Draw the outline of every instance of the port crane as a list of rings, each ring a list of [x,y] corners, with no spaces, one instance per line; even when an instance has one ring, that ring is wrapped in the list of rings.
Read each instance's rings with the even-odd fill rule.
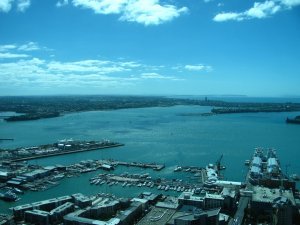
[[[223,158],[223,153],[218,160],[216,162],[216,166],[218,171],[225,169],[225,167],[223,166],[221,166],[221,161]]]

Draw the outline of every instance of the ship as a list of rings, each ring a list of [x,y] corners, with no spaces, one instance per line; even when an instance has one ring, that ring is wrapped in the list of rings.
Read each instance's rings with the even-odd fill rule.
[[[11,191],[8,191],[4,193],[0,193],[0,199],[6,201],[10,202],[17,201],[20,199],[16,194]]]
[[[174,172],[182,171],[182,167],[181,166],[177,166],[174,170]]]
[[[286,189],[291,189],[294,191],[296,187],[295,181],[290,179],[289,177],[282,172],[279,160],[276,153],[276,150],[271,148],[266,151],[262,148],[256,148],[252,159],[250,162],[248,175],[247,177],[249,182],[253,185],[259,185],[271,188],[276,188],[283,187]]]
[[[300,116],[297,116],[293,119],[287,118],[286,121],[286,123],[299,124],[300,124]]]

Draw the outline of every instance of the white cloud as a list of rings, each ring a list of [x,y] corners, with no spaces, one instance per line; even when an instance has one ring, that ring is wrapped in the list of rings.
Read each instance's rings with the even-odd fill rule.
[[[124,67],[133,68],[141,67],[142,65],[138,63],[133,61],[128,61],[130,62],[120,62],[119,65]]]
[[[159,0],[117,0],[113,1],[109,0],[73,0],[73,6],[91,9],[98,14],[120,14],[120,20],[123,21],[135,22],[146,25],[157,25],[165,22],[170,21],[184,13],[188,11],[188,7],[183,7],[179,8],[174,5],[168,4],[161,4]]]
[[[2,53],[0,51],[0,59],[5,59],[20,58],[24,58],[29,57],[29,55],[23,54],[18,54],[6,52]]]
[[[23,12],[27,10],[30,6],[31,5],[31,1],[29,0],[18,0],[17,3],[17,10],[21,12]]]
[[[146,79],[164,79],[165,77],[157,73],[151,72],[149,73],[143,73],[141,74],[141,78]]]
[[[293,7],[300,5],[300,0],[268,0],[264,2],[255,2],[253,6],[249,9],[244,11],[245,12],[223,12],[216,15],[213,19],[214,21],[218,22],[222,22],[231,20],[240,21],[252,19],[261,19],[269,17],[283,10],[290,9]]]
[[[274,14],[280,10],[280,5],[278,5],[273,1],[266,1],[262,3],[256,2],[255,2],[253,7],[248,10],[244,12],[244,17],[247,18],[264,18]]]
[[[193,65],[186,65],[183,67],[187,70],[192,71],[210,71],[212,70],[211,66],[209,66],[201,64],[197,64]]]
[[[158,25],[165,22],[170,21],[175,18],[180,16],[183,13],[185,13],[189,10],[185,7],[179,8],[173,5],[160,5],[158,0],[138,0],[138,1],[134,1],[126,6],[122,16],[121,15],[120,20],[140,23],[146,25]]]
[[[289,7],[292,7],[300,5],[300,0],[281,0],[282,4],[283,4]]]
[[[231,20],[235,20],[239,21],[243,19],[240,17],[240,13],[229,12],[227,13],[220,13],[216,15],[213,19],[213,20],[217,22],[221,22]]]
[[[127,5],[128,0],[113,0],[115,1],[107,0],[73,0],[73,2],[74,6],[79,7],[81,7],[91,9],[96,13],[99,14],[119,14],[122,10],[126,3]]]
[[[135,65],[135,62],[114,62],[110,61],[94,60],[82,60],[84,61],[66,62],[51,61],[47,66],[48,70],[53,72],[70,73],[80,73],[80,74],[89,72],[101,74],[107,74],[120,72],[131,71],[132,65]]]
[[[107,60],[91,59],[72,61],[60,61],[50,57],[46,59],[33,56],[39,53],[32,50],[47,50],[45,47],[39,48],[37,43],[33,42],[29,42],[22,45],[12,44],[0,45],[0,90],[7,88],[13,89],[17,87],[30,89],[39,88],[45,89],[46,88],[53,90],[57,88],[83,88],[83,89],[90,88],[119,88],[125,86],[137,85],[142,83],[146,83],[150,81],[172,82],[185,80],[179,77],[180,70],[173,71],[172,66],[156,65],[149,65],[131,60],[122,59],[112,60]],[[196,71],[202,70],[206,71],[211,67],[201,64],[194,65],[178,66],[178,68],[186,71],[185,78],[190,73],[186,70]],[[174,73],[174,76],[164,75]]]
[[[13,4],[16,4],[17,10],[21,12],[25,12],[30,6],[31,4],[31,0],[0,0],[0,12],[9,12],[11,9]]]
[[[31,51],[40,50],[40,48],[37,43],[33,42],[29,42],[25,44],[18,47],[18,50],[23,51]]]
[[[149,72],[147,73],[142,73],[140,77],[143,79],[160,79],[171,80],[175,81],[182,80],[184,79],[179,79],[175,77],[171,76],[165,76],[158,73],[153,72]]]
[[[0,45],[0,52],[11,50],[16,48],[16,45],[10,44],[8,45]]]
[[[115,64],[121,64],[121,62],[104,61],[94,60],[87,60],[72,62],[67,62],[49,61],[36,58],[30,59],[23,59],[10,62],[0,63],[0,71],[1,81],[0,88],[6,85],[15,86],[35,86],[52,88],[63,87],[101,87],[129,85],[133,81],[137,78],[117,76],[121,71],[120,69],[115,70]],[[128,62],[123,62],[129,65],[134,63]],[[96,68],[95,65],[99,66],[103,66],[99,68]]]
[[[9,12],[11,10],[12,4],[12,2],[15,0],[0,0],[0,13],[1,11],[4,12]]]
[[[61,0],[56,3],[56,7],[61,7],[65,6],[69,4],[69,1],[67,0]]]
[[[23,58],[26,58],[30,56],[26,54],[21,54],[17,52],[20,51],[29,51],[38,50],[39,48],[37,44],[33,42],[28,42],[27,44],[21,45],[19,46],[14,44],[0,45],[0,58],[3,59]]]

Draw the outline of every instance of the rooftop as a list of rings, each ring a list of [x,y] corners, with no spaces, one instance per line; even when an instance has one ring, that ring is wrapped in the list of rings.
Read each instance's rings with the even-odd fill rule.
[[[222,195],[216,194],[209,194],[207,192],[205,198],[209,198],[213,199],[224,200],[224,197]]]
[[[290,200],[293,206],[294,204],[295,206],[295,200],[293,194],[291,190],[290,190],[270,189],[270,188],[255,186],[254,185],[253,190],[252,201],[269,203],[273,203],[275,201],[280,197],[282,197]]]
[[[195,196],[193,192],[184,192],[177,198],[180,199],[190,200],[197,201],[203,201],[203,200],[205,196],[204,195],[202,196],[196,195]]]

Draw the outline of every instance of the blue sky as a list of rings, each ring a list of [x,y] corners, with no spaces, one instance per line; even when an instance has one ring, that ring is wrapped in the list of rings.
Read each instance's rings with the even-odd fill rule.
[[[84,94],[108,94],[207,95],[290,96],[300,96],[300,0],[264,0],[260,1],[238,0],[88,0],[0,0],[0,95]]]

